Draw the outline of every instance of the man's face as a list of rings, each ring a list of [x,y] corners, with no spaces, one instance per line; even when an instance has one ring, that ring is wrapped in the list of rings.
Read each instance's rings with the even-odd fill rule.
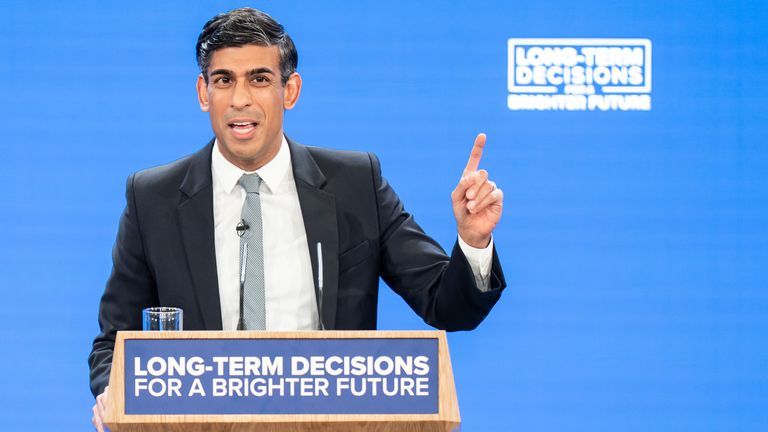
[[[284,109],[292,109],[298,99],[301,86],[301,77],[294,72],[284,87],[280,81],[279,52],[276,46],[267,47],[252,45],[240,47],[221,48],[212,54],[208,70],[203,72],[208,74],[207,85],[202,75],[198,76],[197,87],[201,110],[209,112],[212,128],[218,140],[221,152],[226,159],[243,170],[250,171],[256,170],[274,158],[280,147],[282,141]]]

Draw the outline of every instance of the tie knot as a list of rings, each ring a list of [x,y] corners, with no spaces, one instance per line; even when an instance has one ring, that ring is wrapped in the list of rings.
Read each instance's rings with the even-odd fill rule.
[[[262,181],[258,174],[245,174],[238,180],[238,184],[245,189],[247,193],[259,193],[259,188]]]

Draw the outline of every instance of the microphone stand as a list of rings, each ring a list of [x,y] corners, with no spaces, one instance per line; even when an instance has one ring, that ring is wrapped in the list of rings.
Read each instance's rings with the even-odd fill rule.
[[[244,315],[244,286],[245,282],[246,268],[248,248],[247,243],[243,243],[243,247],[241,259],[240,280],[240,288],[239,311],[239,318],[237,326],[237,330],[245,330]]]

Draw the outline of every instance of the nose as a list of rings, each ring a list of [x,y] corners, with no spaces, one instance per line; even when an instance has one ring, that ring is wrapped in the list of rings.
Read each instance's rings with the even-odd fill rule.
[[[231,103],[232,108],[237,109],[243,109],[248,107],[252,104],[252,100],[250,92],[248,86],[247,80],[240,80],[240,82],[236,83],[234,87],[232,96]]]

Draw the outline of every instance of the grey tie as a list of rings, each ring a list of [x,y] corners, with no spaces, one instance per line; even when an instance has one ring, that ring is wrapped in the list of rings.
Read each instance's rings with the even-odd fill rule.
[[[240,262],[241,268],[245,265],[245,275],[243,309],[245,328],[249,330],[266,330],[264,262],[263,257],[263,235],[259,188],[262,180],[257,174],[244,174],[237,183],[247,192],[241,215],[244,222],[248,227],[240,239],[240,256],[242,262],[243,251],[247,244],[246,263]]]

